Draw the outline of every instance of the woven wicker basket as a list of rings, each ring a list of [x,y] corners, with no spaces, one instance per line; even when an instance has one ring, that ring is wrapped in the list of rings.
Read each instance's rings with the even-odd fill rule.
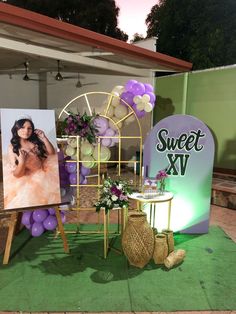
[[[154,248],[154,235],[151,227],[148,223],[146,218],[146,214],[142,212],[137,212],[129,215],[128,219],[122,238],[122,246],[124,253],[128,259],[129,263],[137,267],[142,268],[147,264],[152,257]]]
[[[160,233],[155,236],[155,245],[154,250],[153,257],[155,264],[164,264],[164,261],[168,255],[168,248],[166,235],[162,233]]]
[[[163,231],[162,229],[162,233],[166,235],[167,242],[168,248],[168,254],[169,254],[174,251],[174,240],[173,231],[168,229],[164,229]]]

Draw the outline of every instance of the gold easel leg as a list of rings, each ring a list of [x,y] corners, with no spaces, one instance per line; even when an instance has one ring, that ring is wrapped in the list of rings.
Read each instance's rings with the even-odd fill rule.
[[[18,216],[18,213],[14,212],[16,213],[11,214],[10,222],[9,226],[7,239],[6,244],[3,260],[3,265],[4,265],[8,264],[9,260],[11,247],[14,234],[16,224]]]
[[[63,240],[63,244],[65,253],[69,253],[69,249],[67,239],[65,235],[65,233],[61,218],[60,212],[58,207],[56,207],[55,210],[57,220],[58,224],[58,228],[62,239]]]

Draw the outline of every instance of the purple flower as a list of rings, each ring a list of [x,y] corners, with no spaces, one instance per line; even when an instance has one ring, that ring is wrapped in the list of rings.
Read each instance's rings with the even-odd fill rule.
[[[115,186],[113,185],[111,188],[111,193],[117,196],[118,198],[121,194],[121,191]]]
[[[165,170],[160,170],[156,176],[156,177],[157,180],[161,180],[167,177],[168,177],[168,176]]]

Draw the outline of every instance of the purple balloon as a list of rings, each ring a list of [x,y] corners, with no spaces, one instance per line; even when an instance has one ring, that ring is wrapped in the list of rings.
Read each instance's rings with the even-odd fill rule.
[[[136,84],[132,85],[131,91],[134,95],[138,95],[142,96],[145,92],[145,88],[144,84],[137,82],[139,83],[134,83]]]
[[[138,82],[135,80],[128,80],[125,85],[125,91],[129,91],[134,84]]]
[[[141,118],[145,116],[145,112],[143,109],[142,111],[138,110],[136,106],[138,105],[134,104],[133,108],[138,118]]]
[[[111,145],[112,140],[109,138],[103,138],[101,141],[102,146],[109,147],[110,143]]]
[[[83,184],[87,184],[87,178],[83,178],[85,179],[80,183]]]
[[[100,135],[104,134],[107,129],[109,124],[107,119],[103,117],[98,117],[94,119],[94,124],[96,128],[98,131],[98,135]]]
[[[77,163],[75,162],[67,162],[65,166],[65,168],[68,173],[72,173],[76,172],[77,168]]]
[[[89,175],[91,171],[90,168],[87,168],[82,165],[80,171],[80,173],[84,176],[85,176]]]
[[[72,185],[77,184],[77,173],[71,173],[69,176],[69,180],[70,184],[74,184]]]
[[[32,213],[31,211],[27,211],[23,213],[21,223],[26,226],[27,225],[31,225],[33,222]]]
[[[44,231],[44,229],[45,231],[44,226],[42,222],[37,222],[33,223],[31,231],[31,233],[33,237],[37,237],[41,235]]]
[[[150,96],[150,103],[154,104],[154,103],[156,99],[156,97],[154,93],[150,92],[148,92],[144,93]]]
[[[45,210],[41,209],[37,209],[33,211],[33,215],[32,215],[34,222],[40,222],[44,221],[47,217],[48,216],[48,212],[45,208]]]
[[[48,208],[48,211],[50,215],[55,215],[55,209],[53,208]]]
[[[84,184],[81,182],[83,182],[85,178],[80,172],[80,184]]]
[[[133,103],[134,94],[132,92],[128,91],[127,92],[123,92],[120,97],[120,98],[130,105],[134,104]],[[120,101],[120,104],[125,105],[127,105],[122,101]]]
[[[145,93],[150,92],[152,92],[153,94],[154,89],[152,85],[147,83],[144,84],[145,88]]]
[[[54,230],[57,226],[57,219],[54,215],[50,215],[43,221],[43,225],[46,230]]]

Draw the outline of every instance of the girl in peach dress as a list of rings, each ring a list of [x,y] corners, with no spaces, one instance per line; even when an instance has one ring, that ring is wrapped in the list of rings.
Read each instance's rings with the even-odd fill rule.
[[[34,125],[30,118],[22,118],[15,122],[14,126],[12,128],[12,138],[8,150],[8,156],[4,157],[3,165],[4,199],[4,209],[10,209],[59,203],[61,202],[60,193],[60,189],[58,171],[58,166],[57,155],[55,149],[42,130],[35,129]]]

